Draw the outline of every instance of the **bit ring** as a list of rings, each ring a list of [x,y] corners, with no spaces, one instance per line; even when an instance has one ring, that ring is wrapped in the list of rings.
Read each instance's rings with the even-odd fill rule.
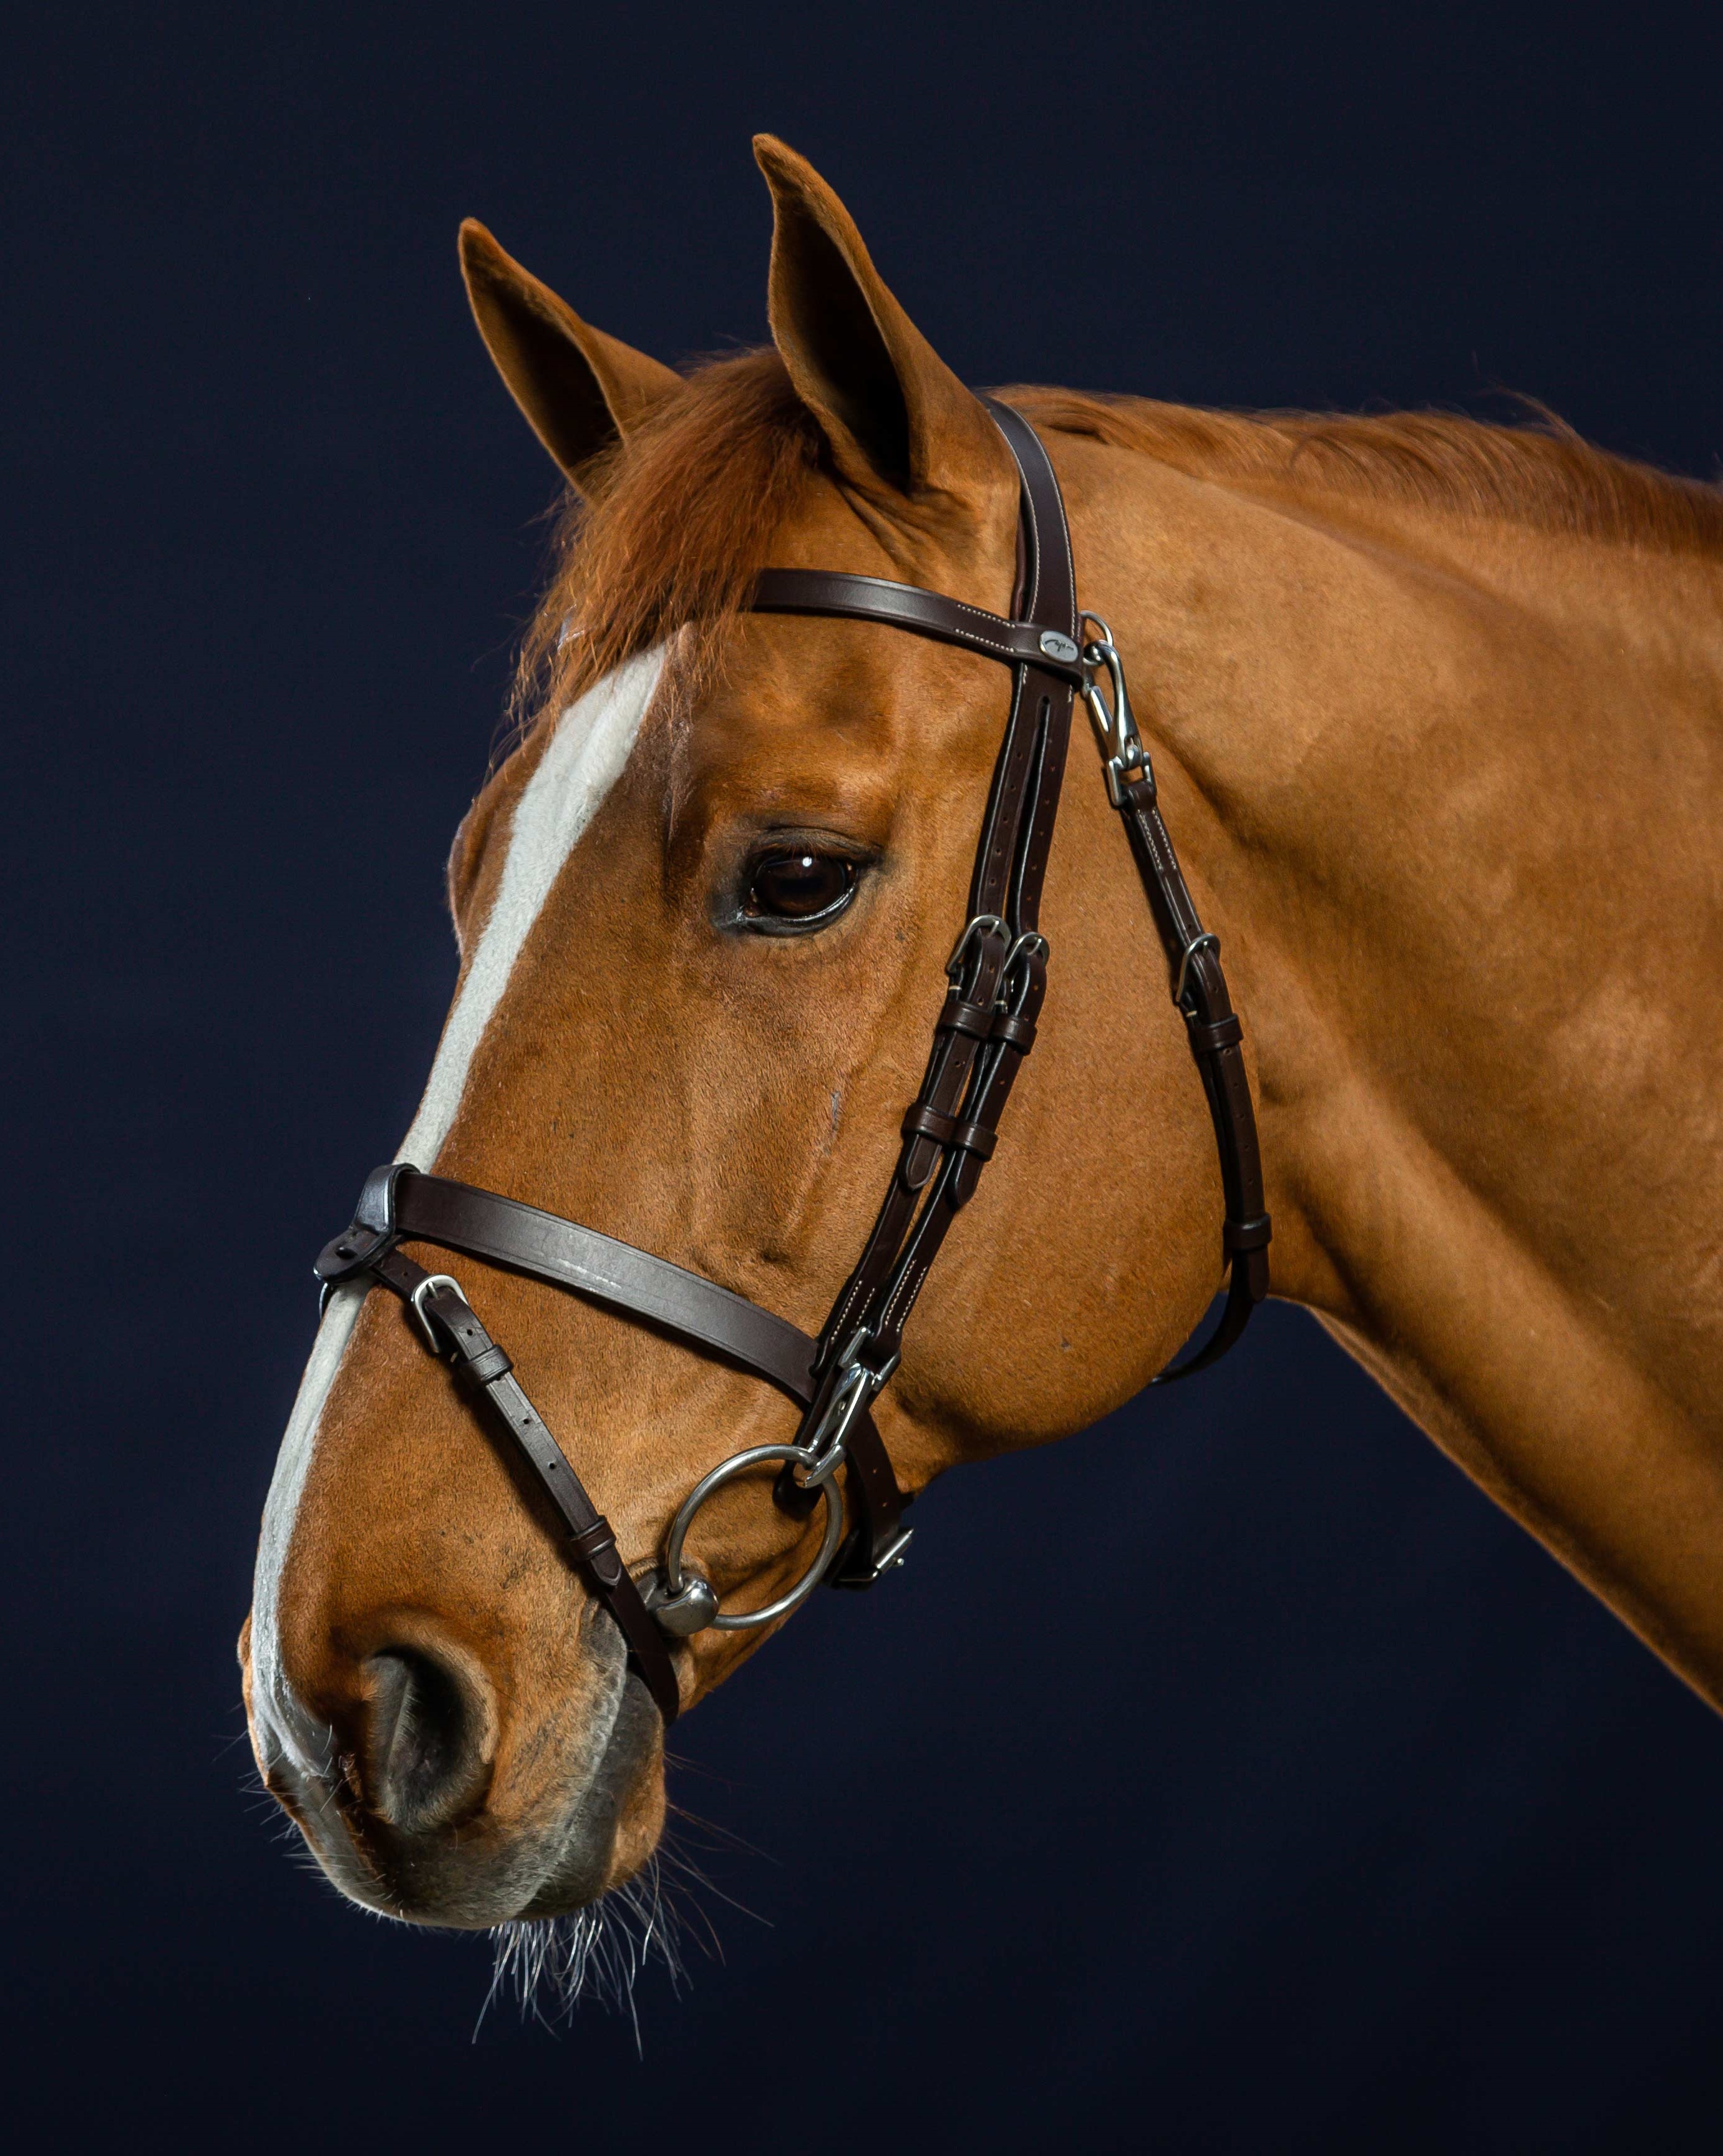
[[[695,1484],[673,1517],[664,1548],[664,1585],[672,1598],[683,1593],[688,1583],[681,1565],[685,1539],[700,1508],[725,1484],[750,1470],[768,1465],[797,1466],[808,1471],[820,1466],[822,1457],[810,1448],[792,1445],[760,1445],[739,1452],[720,1463]],[[841,1538],[844,1520],[843,1500],[828,1477],[816,1486],[825,1505],[825,1526],[819,1551],[806,1573],[790,1589],[759,1610],[726,1614],[719,1610],[708,1620],[710,1628],[724,1631],[754,1629],[792,1614],[808,1598],[824,1574]]]

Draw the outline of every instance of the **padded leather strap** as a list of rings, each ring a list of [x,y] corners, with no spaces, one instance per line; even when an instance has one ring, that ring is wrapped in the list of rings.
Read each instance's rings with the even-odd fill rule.
[[[454,1181],[418,1173],[403,1177],[396,1188],[396,1225],[403,1237],[420,1239],[504,1265],[651,1322],[764,1378],[804,1405],[812,1396],[813,1342],[795,1326],[720,1286],[633,1246],[527,1204]]]

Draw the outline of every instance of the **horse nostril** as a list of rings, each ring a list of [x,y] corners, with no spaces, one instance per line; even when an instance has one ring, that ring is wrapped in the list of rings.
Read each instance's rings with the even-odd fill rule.
[[[369,1702],[367,1782],[372,1810],[390,1825],[411,1833],[446,1825],[474,1805],[485,1789],[495,1748],[495,1715],[490,1689],[478,1672],[420,1645],[392,1645],[372,1654],[365,1663]]]

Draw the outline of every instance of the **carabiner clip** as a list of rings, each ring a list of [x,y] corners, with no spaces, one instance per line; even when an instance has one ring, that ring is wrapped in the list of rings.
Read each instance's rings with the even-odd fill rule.
[[[1110,801],[1116,809],[1125,807],[1125,787],[1147,777],[1152,782],[1151,767],[1135,721],[1127,691],[1122,663],[1105,622],[1086,613],[1081,619],[1085,629],[1092,626],[1098,634],[1085,644],[1082,653],[1084,680],[1081,692],[1103,753],[1105,778]],[[1103,696],[1099,678],[1105,669],[1111,698]]]

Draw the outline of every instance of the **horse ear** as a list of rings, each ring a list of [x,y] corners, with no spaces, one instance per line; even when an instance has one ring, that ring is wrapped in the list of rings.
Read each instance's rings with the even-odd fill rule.
[[[943,494],[977,509],[1004,484],[1015,490],[1015,475],[1001,435],[977,400],[936,355],[879,278],[852,219],[833,192],[807,162],[772,136],[761,135],[752,146],[774,202],[768,312],[773,337],[797,394],[817,418],[842,476],[868,491],[886,486],[904,495]]]
[[[640,424],[655,406],[680,386],[680,377],[670,368],[584,323],[561,298],[510,256],[481,223],[469,218],[459,228],[460,260],[470,303],[482,339],[509,389],[546,450],[578,491],[591,495],[595,460]]]

